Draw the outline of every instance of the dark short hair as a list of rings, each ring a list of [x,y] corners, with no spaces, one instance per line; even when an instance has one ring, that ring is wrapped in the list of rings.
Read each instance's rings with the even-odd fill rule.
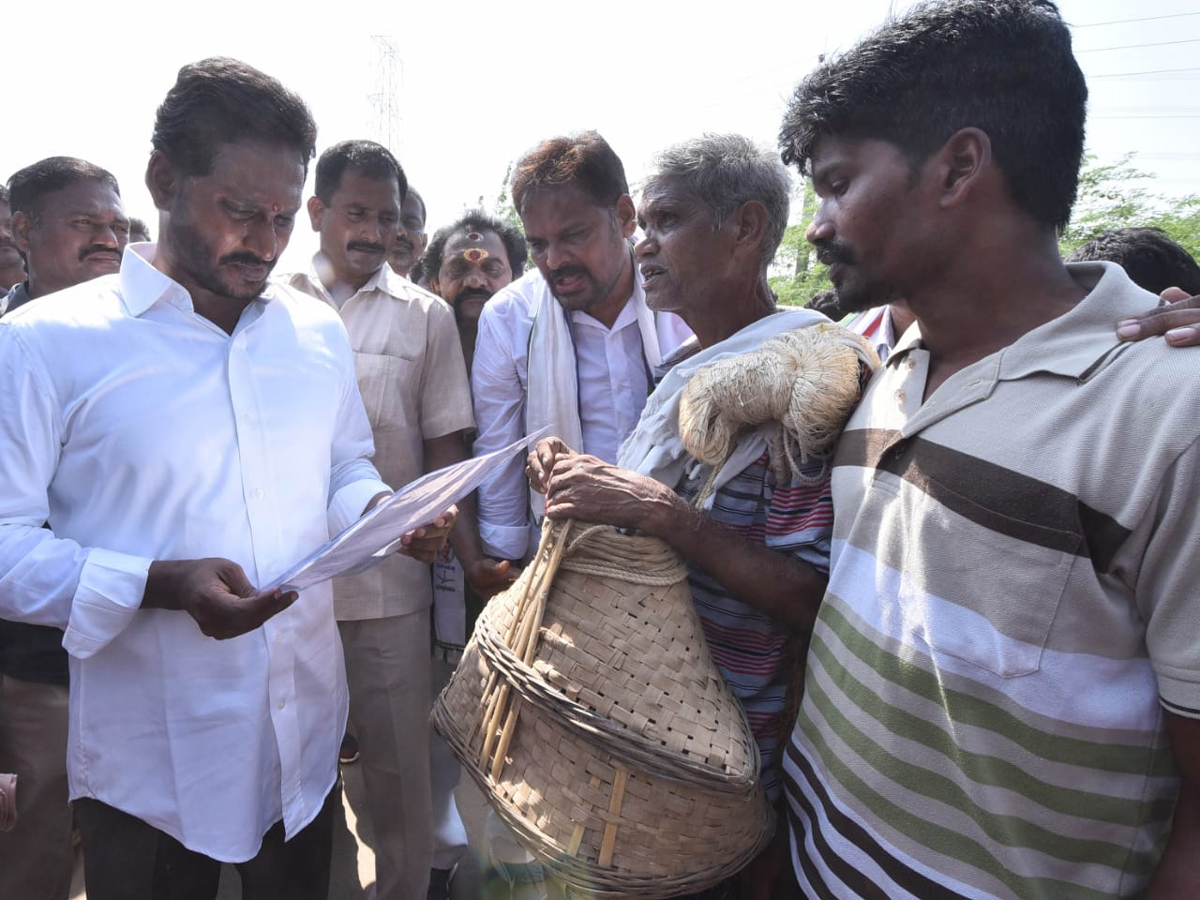
[[[98,183],[110,188],[119,196],[120,191],[117,179],[107,170],[81,159],[65,156],[53,156],[41,160],[18,171],[11,176],[7,184],[11,212],[23,212],[35,223],[40,220],[42,202],[45,197],[78,182],[89,181]]]
[[[513,225],[480,209],[475,209],[467,212],[451,225],[439,229],[432,238],[421,261],[426,271],[432,279],[437,277],[441,267],[446,244],[450,237],[458,233],[485,232],[490,231],[496,234],[504,246],[513,278],[519,277],[524,270],[527,257],[527,250],[523,233]]]
[[[217,57],[184,66],[179,71],[177,80],[158,109],[152,140],[153,146],[186,176],[202,176],[211,173],[218,146],[247,139],[296,150],[306,170],[315,149],[316,125],[304,101],[272,77],[238,60]]]
[[[407,178],[395,156],[385,147],[375,142],[364,140],[348,140],[331,146],[322,153],[317,163],[315,175],[315,194],[326,207],[330,205],[332,196],[339,187],[345,170],[349,168],[364,177],[381,180],[395,179],[399,188],[399,195],[402,201],[408,190]]]
[[[785,233],[789,215],[791,184],[787,171],[775,155],[758,146],[748,138],[738,134],[707,134],[675,145],[659,153],[654,160],[655,171],[647,177],[644,190],[664,179],[676,179],[707,208],[717,228],[747,201],[758,201],[766,210],[768,219],[760,262],[763,272],[767,270]]]
[[[146,223],[138,217],[130,217],[129,231],[131,236],[136,232],[144,233],[148,237],[151,237],[150,231]]]
[[[842,308],[837,294],[834,289],[827,289],[816,293],[804,304],[804,308],[820,312],[835,322],[841,321],[847,314]]]
[[[406,192],[402,192],[402,197],[405,201],[410,198],[415,199],[420,206],[422,222],[423,227],[427,221],[427,209],[422,196],[415,188],[409,186]]]
[[[779,138],[784,162],[808,169],[817,140],[827,135],[884,140],[899,147],[915,170],[961,128],[976,127],[988,134],[994,158],[1014,203],[1040,223],[1064,228],[1076,196],[1084,140],[1087,87],[1071,48],[1071,34],[1050,0],[945,0],[921,5],[887,24],[844,54],[817,67],[796,89],[784,118]]]
[[[577,183],[592,199],[597,206],[614,207],[621,196],[629,193],[623,165],[608,143],[596,131],[587,131],[575,135],[555,137],[544,141],[524,154],[516,164],[512,181],[512,199],[517,212],[522,213],[526,197],[540,189]]]
[[[1066,262],[1109,261],[1121,265],[1131,279],[1142,288],[1158,295],[1168,287],[1178,287],[1193,295],[1200,294],[1200,265],[1187,251],[1159,228],[1133,227],[1112,230],[1098,235],[1079,247],[1067,257]]]
[[[9,192],[7,186],[4,184],[0,183],[0,202],[8,204],[10,200]]]

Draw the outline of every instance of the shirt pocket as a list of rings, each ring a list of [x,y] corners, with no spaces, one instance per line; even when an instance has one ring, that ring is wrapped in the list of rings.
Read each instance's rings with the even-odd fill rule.
[[[369,421],[373,431],[392,431],[411,427],[411,412],[406,401],[408,395],[413,392],[415,372],[414,361],[394,356],[355,352],[357,380]]]
[[[1044,649],[1081,542],[1081,535],[992,510],[934,481],[922,490],[908,486],[911,530],[906,536],[899,602],[912,642],[927,645],[934,659],[944,656],[1008,679],[1039,672]]]

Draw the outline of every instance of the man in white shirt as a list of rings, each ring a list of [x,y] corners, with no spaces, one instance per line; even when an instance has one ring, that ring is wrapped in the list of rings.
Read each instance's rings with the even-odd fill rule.
[[[63,631],[57,628],[0,620],[0,770],[20,774],[19,824],[9,833],[0,834],[0,897],[18,897],[30,900],[67,900],[74,858],[71,849],[72,814],[68,798],[66,762],[69,692],[68,654],[62,649]],[[83,159],[59,156],[43,159],[16,172],[10,178],[15,240],[28,263],[28,275],[0,299],[0,314],[17,309],[32,299],[118,270],[129,227],[114,175]]]
[[[495,295],[481,313],[472,372],[472,386],[478,435],[473,448],[478,456],[550,426],[550,433],[606,461],[615,462],[619,446],[637,422],[653,384],[653,369],[690,334],[673,314],[656,315],[648,309],[629,241],[635,229],[635,211],[620,160],[599,134],[590,132],[543,141],[517,161],[511,192],[537,268]],[[504,466],[479,492],[479,528],[485,554],[520,561],[531,549],[531,498],[519,458]],[[538,494],[532,511],[540,517],[543,502]]]
[[[311,223],[321,242],[309,271],[285,277],[285,282],[337,310],[348,330],[354,353],[358,381],[374,435],[376,467],[389,484],[406,484],[425,472],[467,458],[464,432],[473,428],[469,388],[453,312],[444,302],[394,272],[386,262],[398,228],[408,180],[392,153],[375,142],[356,140],[337,143],[322,154],[316,166],[315,195],[307,202]],[[429,656],[432,589],[429,565],[396,556],[367,571],[334,581],[334,602],[346,661],[353,729],[360,746],[367,805],[375,836],[376,896],[381,900],[425,897],[433,860],[432,819],[427,724],[432,701]],[[481,557],[473,520],[467,509],[452,541],[462,556]]]
[[[241,62],[213,59],[185,67],[158,111],[146,181],[161,215],[159,244],[140,244],[123,256],[121,272],[68,289],[0,320],[0,616],[65,628],[64,645],[72,657],[68,770],[85,852],[88,898],[215,897],[221,860],[238,864],[245,897],[326,897],[336,755],[347,707],[344,671],[328,584],[298,594],[257,590],[388,493],[370,461],[371,438],[344,329],[334,313],[266,280],[289,239],[315,141],[315,126],[304,102],[273,79]],[[429,557],[447,528],[445,520],[405,538],[410,553]]]

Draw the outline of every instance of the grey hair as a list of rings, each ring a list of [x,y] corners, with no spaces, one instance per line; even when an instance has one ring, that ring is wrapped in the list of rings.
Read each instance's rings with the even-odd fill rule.
[[[790,177],[776,154],[740,134],[706,134],[669,147],[654,158],[654,172],[648,177],[644,189],[664,179],[678,179],[708,208],[714,219],[716,228],[720,228],[727,217],[748,201],[757,201],[766,208],[768,220],[763,243],[761,266],[763,273],[767,270],[784,235],[788,223],[791,187]]]

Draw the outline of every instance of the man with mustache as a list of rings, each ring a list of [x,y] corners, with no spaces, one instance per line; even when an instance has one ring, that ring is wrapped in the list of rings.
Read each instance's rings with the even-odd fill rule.
[[[479,316],[485,303],[524,270],[526,252],[524,236],[517,227],[476,208],[434,234],[425,254],[409,275],[415,279],[419,269],[429,273],[430,288],[453,308],[463,352],[469,369],[473,358]],[[459,560],[445,550],[434,566],[434,693],[447,683],[465,645],[473,612],[477,612],[482,598],[507,582],[508,564],[483,562],[471,578],[466,580]],[[433,795],[434,865],[428,899],[448,897],[450,877],[467,846],[467,835],[455,804],[454,793],[460,774],[458,762],[442,739],[436,734],[431,735],[431,775]]]
[[[12,832],[0,835],[0,897],[67,898],[73,865],[67,772],[68,664],[61,628],[0,620],[0,770],[17,772],[20,778],[19,823]],[[28,279],[15,284],[5,299],[8,313],[36,298],[117,270],[129,231],[116,179],[103,169],[79,159],[53,156],[14,173],[3,196],[13,202],[16,238],[28,266]]]
[[[654,313],[647,307],[642,276],[634,262],[630,240],[635,228],[635,212],[621,161],[599,133],[585,133],[548,139],[527,152],[516,164],[511,191],[536,268],[495,295],[481,313],[472,372],[472,389],[479,432],[473,448],[481,455],[547,427],[569,446],[611,462],[637,421],[653,385],[652,370],[691,333],[676,315]],[[479,527],[485,553],[518,561],[531,551],[531,528],[544,509],[541,495],[530,495],[520,460],[513,460],[479,490]]]
[[[0,292],[5,292],[25,278],[24,263],[16,247],[12,230],[12,215],[7,186],[0,184]]]
[[[829,584],[812,634],[803,703],[784,761],[795,872],[806,898],[1195,898],[1200,891],[1200,639],[1199,568],[1187,549],[1199,540],[1200,426],[1194,355],[1155,342],[1121,344],[1113,326],[1156,302],[1112,262],[1062,263],[1057,238],[1076,201],[1089,91],[1072,47],[1071,30],[1048,0],[942,0],[916,6],[807,75],[790,101],[779,137],[785,159],[811,178],[819,200],[807,237],[836,260],[829,274],[844,307],[861,310],[903,297],[916,318],[871,383],[839,439],[832,475],[834,526]]]
[[[68,769],[90,900],[160,897],[215,898],[223,861],[237,865],[245,897],[327,898],[338,745],[348,709],[345,672],[328,583],[295,592],[262,588],[390,493],[370,461],[372,440],[344,327],[332,310],[267,279],[290,237],[317,134],[306,104],[273,78],[239,61],[218,58],[184,66],[157,112],[145,182],[161,215],[158,242],[128,248],[118,274],[75,286],[0,318],[0,616],[65,628],[64,646],[72,656]],[[431,560],[450,526],[449,516],[400,539],[409,554]]]
[[[28,277],[11,288],[4,309],[11,312],[28,301],[96,277],[117,272],[129,233],[129,222],[122,203],[116,179],[108,171],[78,158],[58,156],[44,159],[13,174],[8,184],[12,214],[12,230],[16,247],[25,255]]]
[[[408,191],[406,175],[390,151],[375,142],[355,140],[338,143],[323,153],[316,166],[315,195],[308,202],[309,219],[321,242],[309,271],[288,276],[285,282],[337,310],[346,326],[354,350],[358,381],[375,438],[375,465],[389,484],[406,484],[424,473],[467,457],[463,433],[474,426],[466,373],[452,312],[441,300],[397,274],[387,263],[400,224],[402,203]],[[353,731],[359,742],[368,809],[376,837],[376,891],[380,900],[425,897],[432,864],[428,718],[432,702],[429,650],[432,586],[429,565],[396,556],[367,571],[334,581],[334,600],[346,661]],[[463,560],[480,559],[477,534],[468,506],[451,541]]]
[[[524,236],[518,228],[480,210],[472,210],[435,234],[422,260],[422,265],[429,274],[430,288],[454,309],[464,355],[469,371],[472,365],[480,315],[484,305],[493,295],[523,274],[527,256]]]
[[[428,238],[425,229],[427,214],[423,199],[416,189],[410,186],[401,205],[400,224],[389,254],[389,263],[394,272],[404,277],[409,277],[411,271],[424,252]]]

